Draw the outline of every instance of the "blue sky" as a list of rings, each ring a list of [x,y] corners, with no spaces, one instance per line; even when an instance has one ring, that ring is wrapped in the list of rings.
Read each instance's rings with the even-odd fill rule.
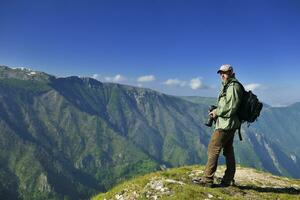
[[[300,72],[300,0],[264,0],[258,1],[250,0],[125,0],[71,1],[57,0],[29,1],[15,0],[0,0],[0,65],[27,67],[59,76],[92,76],[102,81],[112,81],[132,85],[151,88],[168,94],[179,95],[210,96],[216,96],[220,86],[220,81],[216,71],[221,64],[229,63],[233,65],[239,80],[253,90],[265,102],[275,106],[290,104],[300,100],[300,80],[298,76]]]

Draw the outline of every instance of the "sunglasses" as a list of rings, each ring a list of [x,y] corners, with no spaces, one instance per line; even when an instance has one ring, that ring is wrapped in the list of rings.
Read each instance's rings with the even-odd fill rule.
[[[220,75],[225,74],[230,74],[230,71],[220,71],[219,73]]]

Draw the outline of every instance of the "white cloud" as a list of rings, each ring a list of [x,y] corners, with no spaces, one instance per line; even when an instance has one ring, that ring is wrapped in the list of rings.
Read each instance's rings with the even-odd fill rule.
[[[155,80],[155,76],[153,75],[144,75],[146,76],[142,76],[138,77],[137,81],[140,82],[150,82]]]
[[[104,77],[105,81],[112,82],[121,82],[126,80],[126,77],[119,74],[115,75],[117,76],[111,77]]]
[[[98,74],[94,74],[93,73],[92,78],[97,79],[99,78],[99,75]]]
[[[263,88],[262,87],[262,85],[257,83],[251,83],[253,84],[248,84],[243,87],[247,90],[255,91],[253,90],[255,90]]]
[[[194,90],[202,88],[203,86],[202,82],[199,77],[195,78],[194,78],[190,80],[190,82],[189,86]]]
[[[184,87],[186,85],[186,81],[184,81],[177,79],[168,79],[168,80],[163,83],[167,85],[168,85],[172,86],[171,85]]]
[[[174,79],[169,79],[164,82],[163,83],[163,84],[171,86],[189,87],[193,90],[202,89],[212,89],[216,88],[214,86],[210,86],[204,85],[201,79],[203,79],[200,77],[195,77],[197,78],[193,78],[189,81],[181,80],[176,78]]]

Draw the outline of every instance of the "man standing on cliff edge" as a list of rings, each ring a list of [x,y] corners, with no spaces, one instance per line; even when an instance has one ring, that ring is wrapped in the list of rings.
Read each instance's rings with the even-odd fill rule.
[[[220,76],[222,83],[222,88],[219,95],[216,109],[212,110],[209,114],[212,118],[216,119],[216,124],[214,133],[212,134],[210,142],[208,146],[208,159],[204,173],[203,177],[200,179],[194,179],[193,181],[194,183],[208,187],[212,187],[217,186],[213,184],[214,175],[217,169],[219,155],[222,149],[226,160],[226,170],[221,182],[218,186],[221,187],[227,187],[234,183],[234,177],[236,169],[235,157],[234,153],[233,144],[234,136],[236,131],[240,126],[241,123],[237,114],[237,111],[241,102],[243,93],[243,89],[235,77],[235,74],[232,66],[228,64],[223,64],[217,72]]]

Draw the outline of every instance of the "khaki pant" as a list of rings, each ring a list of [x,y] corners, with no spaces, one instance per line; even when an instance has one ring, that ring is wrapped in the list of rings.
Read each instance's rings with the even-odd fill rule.
[[[204,180],[208,182],[213,182],[213,178],[217,168],[219,155],[221,150],[223,149],[223,155],[225,156],[226,160],[226,170],[224,175],[222,181],[226,183],[230,183],[233,179],[235,174],[236,168],[233,144],[234,135],[236,130],[226,130],[217,129],[212,135],[210,142],[208,146],[208,159],[205,170],[204,175]]]

